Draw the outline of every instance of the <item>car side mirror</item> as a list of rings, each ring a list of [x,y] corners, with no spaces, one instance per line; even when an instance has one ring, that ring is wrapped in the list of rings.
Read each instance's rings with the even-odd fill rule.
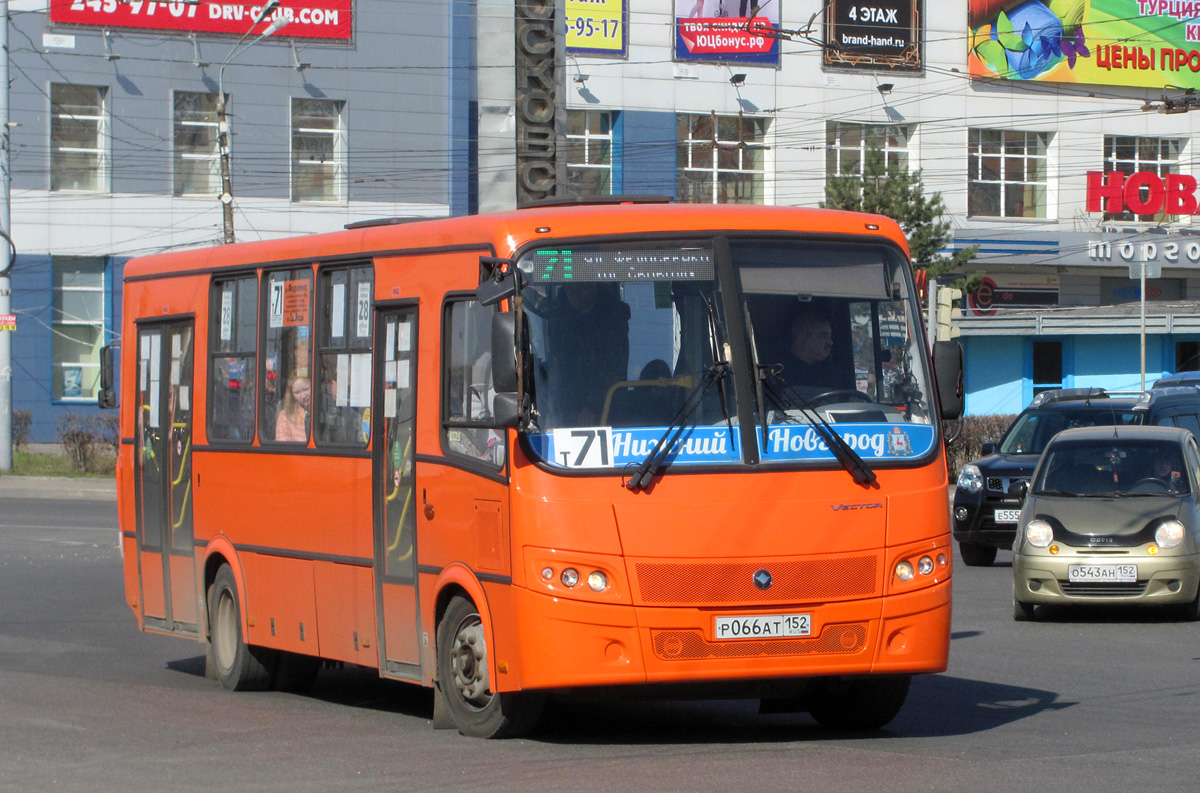
[[[1015,497],[1023,503],[1028,495],[1029,487],[1029,483],[1023,480],[1018,480],[1010,484],[1008,490],[1008,494]]]
[[[964,409],[964,382],[963,349],[959,342],[951,341],[935,341],[933,348],[933,364],[939,401],[941,408],[941,419],[946,420],[954,420],[960,418]]]
[[[104,345],[100,351],[100,387],[97,399],[98,407],[102,409],[112,409],[118,406],[117,394],[115,384],[114,354],[112,345]]]
[[[997,443],[993,442],[983,442],[980,448],[981,456],[987,456],[995,453],[997,448]]]
[[[492,384],[495,393],[492,402],[492,416],[497,425],[503,427],[518,427],[522,411],[520,397],[518,391],[518,367],[517,352],[516,313],[511,311],[492,314],[491,329]]]

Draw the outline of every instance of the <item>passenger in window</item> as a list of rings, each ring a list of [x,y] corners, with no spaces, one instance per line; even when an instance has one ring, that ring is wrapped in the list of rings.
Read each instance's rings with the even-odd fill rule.
[[[617,383],[628,379],[630,306],[622,301],[616,285],[583,282],[563,285],[544,311],[551,345],[545,362],[551,395],[555,398],[550,426],[595,426],[600,420],[608,390]]]
[[[820,314],[804,311],[794,316],[790,326],[791,342],[782,362],[781,376],[789,386],[825,391],[850,387],[838,381],[832,363],[833,337],[831,324],[828,318]]]
[[[289,383],[283,397],[283,402],[276,421],[275,441],[306,442],[308,438],[309,411],[311,403],[311,381],[305,377],[294,377]]]

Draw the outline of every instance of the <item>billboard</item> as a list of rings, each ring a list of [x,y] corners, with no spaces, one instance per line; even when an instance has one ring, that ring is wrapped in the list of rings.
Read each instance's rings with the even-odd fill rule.
[[[858,69],[872,71],[919,72],[923,70],[921,0],[889,0],[885,3],[866,5],[859,0],[826,0],[826,11],[824,66],[834,69]]]
[[[566,38],[566,52],[575,54],[623,56],[627,55],[627,20],[628,8],[626,0],[565,0]]]
[[[1170,0],[986,0],[968,0],[969,70],[972,76],[1013,80],[1182,89],[1200,88],[1200,4]]]
[[[771,28],[779,28],[781,0],[675,0],[675,60],[779,66],[780,40],[770,34]]]
[[[224,34],[240,36],[250,32],[253,21],[267,2],[217,2],[213,0],[184,0],[177,2],[157,2],[146,0],[57,0],[48,6],[51,23],[118,29],[123,28],[188,33]],[[275,36],[281,38],[304,38],[348,40],[352,38],[352,14],[353,0],[281,0],[280,6],[268,16],[269,21],[283,16],[291,21]],[[255,32],[260,32],[267,27],[265,21]]]

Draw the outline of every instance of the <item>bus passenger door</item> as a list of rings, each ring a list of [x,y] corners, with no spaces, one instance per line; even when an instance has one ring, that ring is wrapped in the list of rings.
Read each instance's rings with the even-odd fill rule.
[[[381,310],[376,317],[374,376],[373,461],[376,604],[381,673],[388,676],[421,680],[415,532],[417,497],[414,475],[416,391],[417,310],[415,306]]]
[[[198,633],[198,605],[195,580],[191,494],[192,320],[138,325],[138,391],[136,431],[135,477],[137,488],[137,549],[144,626],[150,629],[190,634]]]

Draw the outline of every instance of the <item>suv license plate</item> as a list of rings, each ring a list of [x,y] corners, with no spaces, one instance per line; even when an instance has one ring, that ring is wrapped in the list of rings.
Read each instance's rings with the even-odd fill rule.
[[[791,614],[721,617],[716,617],[714,623],[714,636],[716,640],[779,638],[810,636],[812,628],[811,614]]]
[[[1105,582],[1128,583],[1137,582],[1137,564],[1073,564],[1068,567],[1069,582]]]
[[[994,522],[998,524],[1013,524],[1018,522],[1021,510],[1019,509],[996,509],[994,513]]]

